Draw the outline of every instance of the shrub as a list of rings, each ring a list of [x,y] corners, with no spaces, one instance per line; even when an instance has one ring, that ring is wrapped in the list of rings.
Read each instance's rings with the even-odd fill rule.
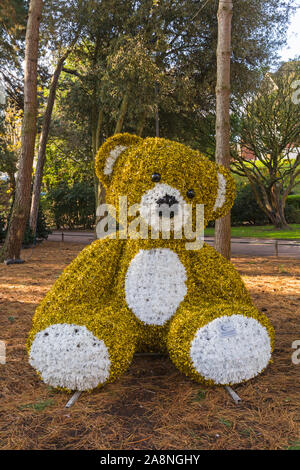
[[[240,225],[246,223],[253,225],[263,225],[269,222],[268,218],[263,212],[258,205],[254,195],[250,184],[244,183],[239,183],[237,186],[237,193],[235,201],[231,211],[231,221],[232,225]]]
[[[94,187],[90,183],[84,182],[79,182],[70,187],[65,183],[63,183],[49,191],[46,197],[52,215],[57,228],[67,228],[72,229],[76,227],[91,228],[95,221],[95,204]]]
[[[26,227],[24,235],[23,244],[22,242],[23,247],[27,247],[32,245],[34,242],[34,235],[29,225],[29,219],[26,224]]]
[[[250,184],[244,183],[239,183],[237,186],[237,194],[231,213],[231,217],[232,225],[240,225],[246,223],[254,225],[260,225],[269,224],[270,221],[257,204],[255,197]],[[288,223],[300,223],[300,194],[293,195],[289,195],[286,202],[285,213],[286,219]]]
[[[47,239],[49,234],[51,233],[51,231],[47,224],[45,215],[42,206],[40,205],[39,207],[36,234],[36,239],[40,240]]]
[[[289,195],[287,199],[286,208],[285,212],[287,221],[289,223],[294,223],[299,224],[300,222],[300,194],[296,194],[294,195]]]
[[[48,228],[44,214],[41,208],[39,208],[36,234],[34,235],[29,225],[29,220],[27,221],[24,235],[23,244],[24,247],[30,246],[34,243],[35,239],[42,240],[48,238],[49,233],[52,231]],[[0,243],[5,240],[8,224],[9,222],[10,214],[6,217],[4,213],[0,213]]]

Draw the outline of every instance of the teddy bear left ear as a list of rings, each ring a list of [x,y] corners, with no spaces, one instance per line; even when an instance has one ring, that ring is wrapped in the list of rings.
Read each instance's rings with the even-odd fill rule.
[[[229,171],[225,167],[221,165],[217,165],[218,188],[212,215],[211,220],[215,220],[227,214],[233,205],[235,197],[236,191],[236,185],[234,180]]]
[[[121,134],[117,134],[113,136],[108,138],[105,142],[99,149],[96,156],[95,163],[95,168],[97,176],[104,185],[108,187],[110,182],[113,171],[114,166],[119,156],[123,154],[130,146],[139,144],[143,139],[135,135],[127,133],[123,133]]]

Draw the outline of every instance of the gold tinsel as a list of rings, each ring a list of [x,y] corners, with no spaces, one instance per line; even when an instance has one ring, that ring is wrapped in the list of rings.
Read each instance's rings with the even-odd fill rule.
[[[96,241],[84,249],[63,272],[36,310],[33,320],[33,327],[28,339],[28,352],[37,332],[57,323],[84,325],[98,338],[104,340],[109,352],[111,363],[110,375],[107,382],[113,381],[125,371],[135,351],[148,351],[169,352],[171,358],[180,370],[197,381],[205,381],[193,368],[189,355],[189,348],[196,330],[216,317],[237,313],[257,319],[268,331],[273,345],[274,332],[266,316],[256,310],[240,276],[231,264],[206,243],[200,251],[187,250],[185,244],[187,240],[153,240],[131,239],[121,240],[104,238]],[[129,205],[140,202],[142,195],[154,186],[150,176],[155,172],[161,173],[162,182],[174,187],[185,197],[187,191],[192,188],[195,193],[193,204],[205,204],[205,226],[208,221],[224,215],[229,211],[234,201],[235,185],[229,171],[222,167],[218,167],[198,152],[178,143],[159,138],[142,139],[128,134],[121,134],[108,139],[99,151],[96,160],[96,171],[99,178],[106,186],[106,202],[115,206],[118,214],[119,196],[127,195]],[[162,326],[150,326],[139,320],[127,307],[125,297],[125,275],[132,260],[141,249],[147,250],[153,248],[168,248],[177,253],[187,272],[187,293],[173,317]],[[218,189],[217,170],[226,177],[226,201],[222,208],[213,211]],[[118,145],[127,147],[114,163],[112,175],[104,175],[103,171],[110,152]]]

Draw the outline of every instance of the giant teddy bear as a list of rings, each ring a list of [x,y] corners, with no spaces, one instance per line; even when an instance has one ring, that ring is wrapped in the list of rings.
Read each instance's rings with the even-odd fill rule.
[[[116,380],[129,366],[136,352],[166,352],[177,368],[195,381],[211,385],[215,384],[230,385],[251,379],[264,370],[270,361],[274,338],[273,329],[267,317],[255,308],[241,278],[231,263],[206,244],[199,249],[187,249],[186,237],[176,238],[171,230],[169,238],[155,237],[132,237],[108,236],[95,241],[84,249],[63,272],[37,309],[33,321],[33,327],[28,339],[29,361],[45,383],[57,388],[71,390],[90,390]],[[149,206],[157,208],[158,219],[162,216],[161,204],[171,208],[170,217],[175,220],[184,204],[204,205],[204,225],[226,214],[232,205],[235,192],[234,181],[226,169],[213,163],[197,151],[179,143],[159,138],[142,138],[128,134],[118,134],[108,139],[99,150],[96,160],[96,174],[106,188],[106,203],[118,208],[119,196],[127,196],[129,206],[139,203],[141,217],[152,230]]]

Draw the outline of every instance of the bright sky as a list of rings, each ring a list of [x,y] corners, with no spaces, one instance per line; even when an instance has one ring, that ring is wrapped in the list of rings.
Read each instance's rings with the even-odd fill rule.
[[[288,28],[287,39],[288,41],[287,46],[282,49],[279,53],[282,61],[288,61],[289,59],[293,59],[297,56],[300,56],[300,8],[299,8],[295,15],[294,15]],[[300,7],[300,1],[298,0],[299,4]]]

